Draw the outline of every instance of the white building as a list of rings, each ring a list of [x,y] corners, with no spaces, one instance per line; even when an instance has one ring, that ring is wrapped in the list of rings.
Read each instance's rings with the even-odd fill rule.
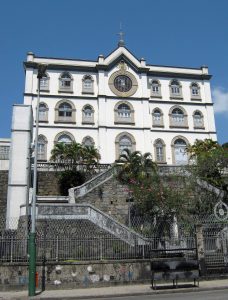
[[[154,159],[159,163],[180,164],[187,162],[187,154],[183,151],[188,143],[192,144],[197,139],[209,138],[216,140],[216,133],[210,87],[210,77],[207,67],[193,68],[162,66],[147,64],[144,59],[137,59],[124,45],[123,41],[120,41],[118,47],[106,57],[100,55],[96,61],[42,57],[38,57],[29,51],[27,60],[24,64],[26,74],[24,100],[24,104],[33,106],[34,118],[37,98],[37,90],[38,86],[37,71],[38,64],[43,63],[48,64],[46,77],[41,80],[41,95],[39,125],[39,159],[48,160],[55,142],[69,142],[73,140],[80,143],[93,144],[99,149],[101,156],[101,163],[112,163],[117,158],[122,149],[127,148],[143,152],[151,152]]]

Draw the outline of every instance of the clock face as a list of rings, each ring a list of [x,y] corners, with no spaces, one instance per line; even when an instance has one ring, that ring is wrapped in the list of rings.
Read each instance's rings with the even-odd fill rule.
[[[114,81],[114,85],[117,90],[121,92],[127,92],[131,90],[132,86],[132,81],[128,76],[124,75],[117,75],[119,76],[115,77]]]

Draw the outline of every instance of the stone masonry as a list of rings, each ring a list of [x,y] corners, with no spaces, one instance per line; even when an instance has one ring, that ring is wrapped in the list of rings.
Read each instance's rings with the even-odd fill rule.
[[[8,178],[8,171],[2,170],[0,172],[0,226],[1,226],[5,219],[6,214],[7,202],[7,196]]]
[[[111,216],[122,223],[127,224],[127,220],[129,205],[126,201],[128,198],[128,194],[127,187],[120,184],[115,178],[111,178],[111,179],[107,181],[84,196],[84,197],[76,199],[76,203],[87,203],[92,205]]]

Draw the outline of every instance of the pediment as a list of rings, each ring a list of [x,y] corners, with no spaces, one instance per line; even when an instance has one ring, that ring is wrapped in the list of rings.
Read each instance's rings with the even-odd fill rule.
[[[106,57],[104,59],[101,66],[108,70],[112,69],[114,66],[119,64],[121,60],[122,61],[123,61],[133,69],[137,72],[140,72],[149,70],[150,69],[145,67],[145,63],[144,59],[143,61],[138,60],[127,48],[123,47],[119,47],[116,49]]]

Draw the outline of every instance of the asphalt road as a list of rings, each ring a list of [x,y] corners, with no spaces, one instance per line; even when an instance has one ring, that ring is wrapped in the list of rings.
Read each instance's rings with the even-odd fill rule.
[[[102,298],[102,300],[107,300],[105,299],[112,300],[182,300],[180,299],[187,300],[228,300],[228,290],[217,290],[212,291],[193,292],[181,293],[173,293],[160,295],[134,296],[123,297],[113,298],[114,297],[108,298]]]

